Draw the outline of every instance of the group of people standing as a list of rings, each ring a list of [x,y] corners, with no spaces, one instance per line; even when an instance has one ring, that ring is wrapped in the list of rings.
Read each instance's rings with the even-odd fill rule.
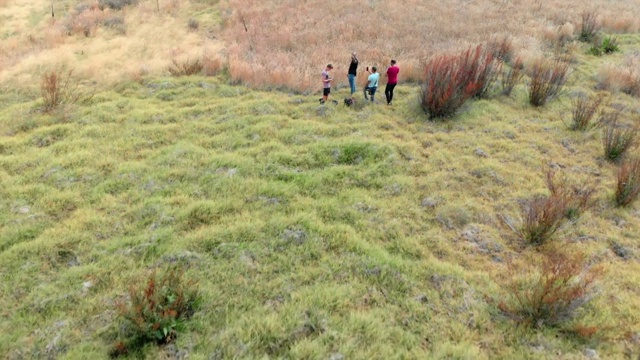
[[[385,75],[387,82],[385,89],[385,94],[387,105],[392,105],[393,93],[398,81],[399,68],[395,60],[392,59],[389,66],[386,71]],[[366,70],[369,74],[367,80],[367,84],[364,89],[364,95],[365,99],[374,102],[374,98],[378,87],[380,76],[376,66],[370,68],[366,66]],[[354,100],[354,94],[356,91],[356,84],[357,70],[359,63],[356,53],[351,54],[351,60],[347,76],[349,81],[351,92],[351,100]],[[333,78],[329,75],[333,68],[333,64],[328,64],[322,73],[323,93],[323,98],[319,100],[321,104],[327,103],[331,89],[331,85]]]

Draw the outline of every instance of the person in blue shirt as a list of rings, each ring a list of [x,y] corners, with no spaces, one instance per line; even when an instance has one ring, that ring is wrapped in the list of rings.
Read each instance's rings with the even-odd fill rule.
[[[377,90],[379,81],[380,75],[377,71],[377,67],[372,67],[370,72],[369,67],[368,68],[367,66],[366,71],[370,73],[367,86],[365,87],[364,94],[365,99],[369,99],[367,95],[370,95],[371,98],[371,102],[374,102],[374,98],[376,90]]]

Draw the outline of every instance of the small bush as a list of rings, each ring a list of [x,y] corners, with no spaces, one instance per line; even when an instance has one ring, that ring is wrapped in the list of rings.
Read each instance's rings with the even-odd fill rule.
[[[591,55],[598,56],[602,56],[603,54],[603,52],[602,47],[594,44],[589,48],[588,53]]]
[[[42,97],[44,102],[44,111],[49,112],[57,108],[62,105],[72,104],[77,102],[83,97],[78,88],[78,83],[73,80],[72,75],[72,71],[65,73],[58,70],[53,70],[42,75],[40,88]]]
[[[123,355],[149,343],[163,344],[171,342],[176,338],[178,333],[184,325],[184,321],[190,318],[194,312],[199,302],[199,293],[195,282],[183,280],[183,271],[172,269],[158,276],[154,271],[144,283],[129,286],[129,301],[117,302],[117,313],[121,323],[119,327],[119,335],[121,340],[116,343],[112,351],[113,356]]]
[[[602,50],[605,54],[609,54],[620,51],[619,50],[619,48],[617,40],[615,37],[606,37],[603,41],[601,45]]]
[[[516,272],[512,270],[516,278],[506,289],[507,301],[501,301],[498,306],[501,311],[513,319],[531,326],[540,328],[544,326],[554,327],[574,319],[578,314],[578,310],[593,298],[595,281],[603,274],[601,268],[589,267],[586,257],[581,254],[569,255],[557,252],[547,253],[541,263],[520,275],[520,271]]]
[[[589,54],[597,56],[601,56],[604,54],[611,54],[619,51],[618,40],[614,37],[606,37],[602,42],[596,41],[594,43],[589,50]]]
[[[175,77],[184,76],[188,76],[195,75],[199,73],[203,70],[203,66],[200,60],[186,60],[180,63],[175,59],[172,60],[172,65],[169,66],[168,70],[172,76],[177,76]]]
[[[625,57],[625,61],[620,64],[605,64],[598,70],[598,88],[608,90],[613,92],[620,91],[633,96],[640,96],[640,53],[638,54],[630,54]]]
[[[428,114],[430,119],[452,117],[465,101],[475,96],[479,97],[487,94],[488,90],[496,78],[500,66],[490,51],[486,51],[481,45],[467,50],[457,55],[451,55],[439,56],[433,59],[426,65],[425,70],[426,79],[421,87],[420,96],[421,107]]]
[[[605,158],[610,161],[615,162],[622,158],[627,151],[629,149],[635,145],[635,141],[638,130],[638,126],[629,126],[619,125],[618,118],[619,111],[616,111],[605,116],[609,120],[604,120],[605,126],[603,137],[603,145]]]
[[[624,160],[617,171],[617,179],[615,195],[615,200],[617,205],[622,207],[627,206],[636,200],[640,192],[640,159]]]
[[[510,37],[506,36],[500,36],[502,37],[495,36],[487,43],[488,51],[490,51],[494,58],[503,62],[508,63],[511,61],[514,49],[513,42]]]
[[[580,96],[576,97],[572,101],[573,108],[572,113],[572,121],[569,125],[570,130],[586,131],[598,125],[598,122],[593,121],[595,116],[598,112],[605,101],[605,97],[601,95],[590,96],[592,97]]]
[[[188,24],[188,28],[193,31],[195,31],[199,29],[199,22],[195,19],[189,19]]]
[[[132,5],[137,5],[138,1],[139,0],[98,0],[98,4],[100,8],[100,9],[109,8],[115,10],[122,10],[124,7]]]
[[[582,13],[581,20],[581,26],[580,31],[579,40],[583,42],[592,42],[599,30],[601,26],[598,21],[597,17],[597,13],[590,11],[586,11]]]
[[[521,80],[524,75],[522,71],[523,67],[523,63],[521,59],[517,58],[514,62],[512,66],[506,71],[502,73],[501,82],[502,94],[510,96],[514,88]]]
[[[205,54],[202,61],[203,69],[205,76],[214,76],[220,72],[223,69],[222,62],[218,57]]]
[[[583,212],[589,208],[592,204],[591,199],[596,189],[591,185],[586,183],[579,187],[569,186],[564,178],[559,180],[556,179],[554,171],[549,170],[546,175],[546,185],[551,195],[544,197],[537,197],[527,201],[523,204],[522,209],[523,224],[520,230],[521,235],[526,242],[532,245],[540,245],[549,241],[567,220],[579,218]]]
[[[529,87],[529,103],[536,107],[545,105],[550,100],[558,96],[567,80],[569,71],[568,64],[558,61],[553,62],[540,60],[534,63],[531,73],[531,79]]]

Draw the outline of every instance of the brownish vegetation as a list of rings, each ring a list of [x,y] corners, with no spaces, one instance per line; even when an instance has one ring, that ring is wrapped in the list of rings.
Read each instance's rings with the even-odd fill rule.
[[[302,91],[319,88],[318,76],[323,66],[330,62],[334,64],[336,74],[345,74],[344,79],[336,77],[336,81],[345,83],[350,51],[357,51],[363,64],[382,66],[392,58],[399,60],[401,81],[419,81],[423,79],[422,65],[436,54],[451,53],[494,37],[498,44],[508,33],[516,53],[521,49],[534,53],[540,48],[537,40],[533,40],[544,26],[563,27],[563,34],[573,37],[567,31],[578,26],[582,9],[606,5],[604,1],[586,3],[561,1],[529,2],[426,2],[415,0],[404,2],[402,6],[389,2],[368,2],[329,0],[321,2],[262,2],[255,0],[230,0],[225,11],[223,37],[229,45],[229,75],[235,80],[259,86],[274,87],[285,87]],[[625,11],[621,8],[613,14],[606,13],[600,18],[617,17]],[[636,7],[630,3],[624,7],[631,14]],[[592,31],[591,23],[587,21],[585,30]],[[626,16],[630,21],[635,22],[634,16]]]
[[[436,57],[425,66],[425,80],[421,87],[421,106],[431,119],[450,117],[471,97],[485,95],[495,80],[500,68],[500,64],[491,52],[480,46],[471,48],[457,55],[448,55]]]
[[[579,40],[586,42],[592,42],[600,29],[601,25],[598,19],[598,14],[594,11],[584,11],[581,16],[581,24],[580,29]]]
[[[595,192],[595,186],[586,182],[580,186],[570,186],[564,178],[556,179],[556,173],[550,169],[546,174],[546,186],[550,193],[547,197],[536,197],[525,202],[522,207],[522,211],[523,223],[520,231],[522,236],[527,243],[534,245],[540,245],[549,241],[556,233],[568,220],[577,218],[592,205],[592,198]]]
[[[590,267],[587,258],[582,254],[569,255],[561,252],[552,251],[546,254],[540,263],[532,266],[522,276],[520,271],[510,270],[515,279],[506,289],[508,300],[499,303],[499,308],[507,315],[517,321],[536,327],[551,326],[558,326],[575,318],[579,309],[591,300],[594,295],[594,285],[602,273],[602,269],[597,267]]]
[[[602,95],[595,95],[590,97],[584,96],[579,96],[573,99],[572,100],[573,109],[572,110],[572,121],[569,125],[570,130],[586,131],[598,125],[594,118],[605,101],[605,97]]]
[[[602,89],[617,92],[619,91],[634,96],[640,96],[640,54],[628,54],[622,64],[606,64],[601,67],[598,72],[598,87]]]
[[[529,103],[536,107],[545,105],[550,100],[558,96],[567,80],[569,72],[569,65],[560,61],[553,61],[539,60],[534,62],[530,73],[529,96]]]
[[[66,73],[58,70],[52,70],[42,75],[40,87],[42,98],[44,102],[44,110],[48,112],[53,110],[62,105],[67,105],[75,103],[81,99],[82,95],[78,88],[78,84],[72,77],[72,70]]]
[[[120,334],[121,340],[116,343],[112,351],[113,356],[123,355],[150,342],[161,344],[173,341],[184,322],[193,314],[199,298],[199,294],[195,282],[183,280],[183,271],[172,269],[158,276],[154,271],[145,282],[139,285],[132,285],[129,289],[129,301],[122,301],[117,304],[118,315],[124,326],[120,328]]]
[[[192,60],[188,59],[181,62],[173,58],[172,63],[168,68],[168,70],[172,76],[188,76],[195,75],[201,72],[204,67],[200,60]]]
[[[619,117],[620,111],[616,110],[605,115],[605,120],[603,121],[606,125],[603,134],[603,141],[604,155],[607,160],[614,162],[619,160],[624,156],[626,152],[636,144],[636,137],[639,129],[637,125],[631,125],[621,124],[619,121]]]
[[[618,169],[615,196],[615,200],[617,205],[622,207],[627,206],[636,200],[640,192],[640,159],[628,159],[622,162],[622,163]]]
[[[502,94],[505,95],[510,96],[512,92],[516,85],[520,83],[524,75],[523,71],[523,63],[521,58],[517,58],[513,63],[506,71],[502,72],[500,84],[501,84]]]

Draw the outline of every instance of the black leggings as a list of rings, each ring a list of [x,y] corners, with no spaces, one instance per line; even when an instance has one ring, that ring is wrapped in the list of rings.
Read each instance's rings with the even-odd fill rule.
[[[387,103],[391,103],[393,98],[393,93],[394,89],[397,84],[387,84],[385,90],[385,94],[387,102]]]

